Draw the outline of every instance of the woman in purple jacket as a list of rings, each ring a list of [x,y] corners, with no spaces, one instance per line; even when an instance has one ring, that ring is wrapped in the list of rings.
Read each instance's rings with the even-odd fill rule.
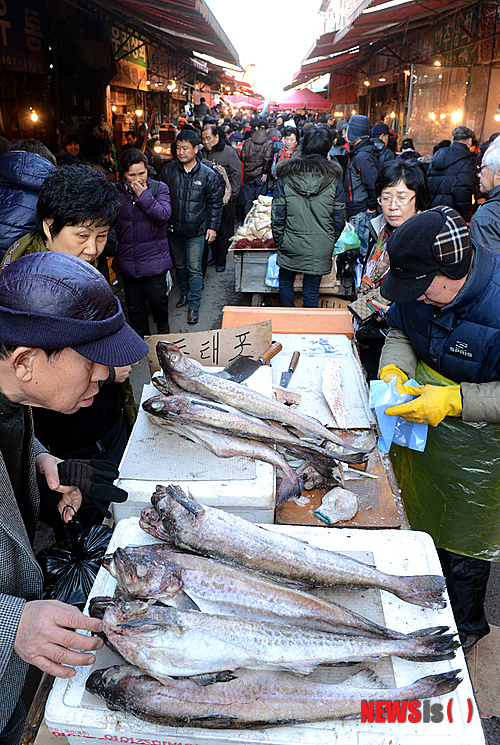
[[[159,334],[169,334],[166,272],[173,267],[170,255],[165,226],[172,213],[168,186],[162,182],[152,182],[146,156],[139,149],[130,149],[122,154],[120,161],[120,179],[118,189],[121,210],[116,227],[116,246],[112,269],[122,277],[130,325],[142,337],[150,335],[147,302],[150,306]]]

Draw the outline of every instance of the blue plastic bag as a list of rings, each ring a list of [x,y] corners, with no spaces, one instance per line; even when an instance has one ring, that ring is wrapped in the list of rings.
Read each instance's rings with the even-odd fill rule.
[[[266,277],[265,278],[265,284],[270,287],[277,288],[279,287],[279,268],[276,262],[277,258],[277,252],[270,254],[268,261]]]
[[[381,434],[377,444],[382,452],[388,453],[392,443],[418,451],[423,452],[426,444],[428,425],[409,421],[399,416],[385,414],[386,408],[408,402],[416,397],[409,394],[400,394],[397,388],[394,377],[389,384],[381,380],[370,380],[369,406],[375,411]],[[417,386],[419,384],[414,380],[409,380],[409,384]]]

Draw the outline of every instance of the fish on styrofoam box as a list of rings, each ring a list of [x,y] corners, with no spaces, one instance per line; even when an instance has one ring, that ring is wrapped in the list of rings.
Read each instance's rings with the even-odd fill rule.
[[[108,710],[103,700],[86,692],[85,683],[92,670],[120,663],[120,658],[105,647],[96,653],[93,668],[80,667],[72,679],[56,679],[46,705],[45,720],[50,731],[57,735],[65,735],[71,745],[81,745],[86,742],[108,741],[141,745],[266,745],[443,745],[486,745],[463,653],[460,648],[453,660],[430,663],[421,663],[395,658],[369,662],[346,668],[324,668],[325,674],[338,676],[329,682],[342,682],[354,672],[367,667],[374,669],[386,685],[404,686],[424,676],[459,669],[463,680],[453,693],[430,701],[441,703],[444,717],[442,722],[398,723],[363,723],[359,720],[332,721],[252,730],[217,730],[165,727],[142,721],[132,715]],[[432,539],[426,533],[395,530],[372,530],[266,525],[268,529],[291,535],[325,549],[335,550],[375,564],[379,570],[394,574],[441,574],[440,564]],[[451,609],[432,610],[407,603],[387,592],[376,590],[338,590],[331,588],[321,594],[390,627],[403,632],[443,625],[456,629]],[[140,529],[137,517],[119,522],[109,545],[109,553],[120,547],[158,542]],[[89,597],[113,594],[117,582],[101,567]]]
[[[269,523],[274,522],[276,479],[275,467],[271,464],[239,457],[219,458],[200,444],[194,443],[153,423],[140,405],[137,419],[120,464],[120,478],[114,483],[128,492],[128,501],[113,504],[114,519],[118,521],[133,516],[139,516],[142,509],[150,504],[150,498],[158,484],[174,483],[180,485],[185,491],[189,490],[194,498],[202,503],[236,514],[252,522]],[[272,372],[270,367],[263,365],[245,381],[247,387],[272,398]],[[153,385],[144,385],[141,402],[160,393]],[[222,368],[208,368],[215,372]]]

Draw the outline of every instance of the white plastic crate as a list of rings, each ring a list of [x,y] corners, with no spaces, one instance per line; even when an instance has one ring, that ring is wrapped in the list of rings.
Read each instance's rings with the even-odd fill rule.
[[[364,663],[354,669],[369,667],[375,669],[385,683],[403,686],[429,674],[461,669],[463,681],[453,693],[432,701],[442,703],[444,713],[452,698],[453,723],[446,718],[441,723],[365,724],[355,720],[337,721],[254,730],[229,731],[163,727],[144,722],[130,715],[107,710],[103,701],[85,692],[85,682],[92,669],[79,668],[75,677],[69,680],[56,679],[48,700],[45,715],[47,726],[55,735],[65,735],[72,745],[97,741],[132,743],[136,745],[257,745],[443,745],[484,745],[484,738],[462,650],[458,650],[454,660],[431,663],[419,663],[393,658],[375,663]],[[323,548],[353,554],[368,554],[379,569],[393,574],[440,574],[440,564],[431,538],[425,533],[394,530],[353,530],[271,525],[269,529],[289,534]],[[432,610],[409,604],[384,591],[328,590],[328,596],[390,627],[406,632],[433,626],[447,625],[456,630],[450,607],[440,610]],[[137,517],[119,522],[110,544],[110,552],[119,546],[157,542],[139,529]],[[91,595],[112,595],[116,581],[102,568],[96,579]],[[104,648],[97,653],[94,669],[116,664],[117,656]],[[352,669],[344,668],[339,672],[342,680],[351,675]],[[467,723],[470,700],[472,708],[472,719]]]
[[[116,522],[132,516],[139,516],[142,509],[148,505],[158,483],[176,483],[202,503],[236,514],[252,522],[270,523],[274,521],[276,475],[274,466],[268,463],[241,458],[220,459],[201,445],[193,443],[154,424],[140,406],[138,417],[120,465],[120,478],[114,483],[129,492],[127,502],[112,504]],[[262,366],[246,380],[248,387],[270,397],[272,393],[272,375],[270,366]],[[159,393],[153,385],[145,385],[141,402]],[[182,477],[178,476],[181,466],[184,472]],[[210,368],[215,371],[221,368]]]

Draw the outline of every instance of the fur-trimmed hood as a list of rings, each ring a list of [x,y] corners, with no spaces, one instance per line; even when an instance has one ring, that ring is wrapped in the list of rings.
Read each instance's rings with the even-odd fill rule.
[[[322,192],[335,180],[342,179],[342,170],[337,161],[330,161],[326,158],[322,156],[300,156],[302,157],[288,159],[279,163],[276,169],[276,176],[285,180],[298,193],[305,196],[313,196]]]

